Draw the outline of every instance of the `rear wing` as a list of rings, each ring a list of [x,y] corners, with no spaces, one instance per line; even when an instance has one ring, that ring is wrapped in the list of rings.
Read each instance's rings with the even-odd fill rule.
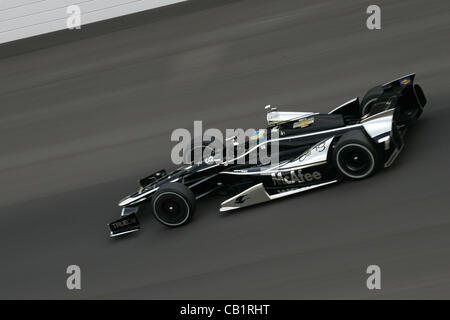
[[[411,103],[418,103],[418,107],[420,107],[423,109],[427,102],[426,98],[422,89],[419,85],[414,82],[415,78],[415,74],[413,73],[396,79],[383,85],[382,87],[385,91],[394,89],[399,88],[402,90],[402,94],[406,96],[411,94]]]
[[[386,97],[395,97],[395,106],[396,110],[394,118],[399,124],[409,124],[411,118],[418,118],[422,112],[427,102],[426,98],[422,89],[419,85],[414,82],[415,78],[415,74],[414,73],[396,79],[383,85],[382,88]]]
[[[415,78],[415,74],[413,73],[398,78],[382,85],[373,88],[366,93],[361,102],[355,98],[341,105],[329,112],[329,114],[340,114],[346,117],[355,119],[367,117],[394,107],[399,109],[402,116],[412,112],[421,114],[427,101],[422,89],[419,85],[414,83]],[[370,104],[373,105],[369,114],[365,112],[366,106]],[[397,116],[394,118],[401,118],[401,116]]]
[[[413,73],[395,79],[389,82],[382,85],[383,89],[389,89],[393,87],[405,87],[411,85],[413,85],[415,77],[415,73]]]

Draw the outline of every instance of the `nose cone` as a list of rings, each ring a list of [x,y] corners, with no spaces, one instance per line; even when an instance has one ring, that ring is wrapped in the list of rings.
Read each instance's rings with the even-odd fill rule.
[[[118,206],[122,207],[128,205],[135,200],[135,198],[131,196],[128,196],[119,201]]]

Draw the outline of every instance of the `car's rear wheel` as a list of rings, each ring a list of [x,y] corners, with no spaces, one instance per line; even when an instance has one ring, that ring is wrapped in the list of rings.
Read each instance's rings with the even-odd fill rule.
[[[194,213],[195,207],[195,196],[191,190],[181,183],[173,182],[162,186],[157,190],[152,199],[152,206],[153,214],[158,221],[163,224],[170,227],[177,227],[185,224],[190,221]]]
[[[361,117],[365,116],[366,115],[370,115],[373,106],[378,99],[383,93],[384,91],[382,87],[378,86],[371,89],[366,93],[361,101],[360,106],[361,110],[360,108]]]
[[[380,157],[377,150],[375,148],[365,135],[360,131],[351,131],[344,134],[335,146],[333,154],[334,161],[338,171],[345,176],[352,179],[362,179],[371,176],[380,167]]]

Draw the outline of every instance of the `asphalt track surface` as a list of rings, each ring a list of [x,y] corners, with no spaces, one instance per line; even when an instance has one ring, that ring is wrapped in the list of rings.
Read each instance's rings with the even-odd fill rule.
[[[86,26],[76,35],[63,33],[0,47],[0,148],[0,298],[188,298],[269,298],[282,299],[313,298],[450,298],[450,144],[450,88],[450,1],[378,1],[382,9],[382,30],[368,31],[365,11],[371,1],[196,1],[137,16],[114,25]],[[142,231],[120,239],[109,239],[106,223],[119,217],[118,200],[137,189],[137,179],[161,168],[173,169],[170,160],[170,134],[174,128],[192,128],[193,120],[204,120],[204,127],[233,128],[264,127],[264,105],[271,104],[287,110],[326,112],[374,86],[415,71],[430,101],[420,121],[408,134],[405,149],[392,167],[364,181],[339,184],[225,215],[217,214],[221,196],[202,200],[192,224],[171,230],[156,222],[151,215],[142,218]],[[69,292],[66,287],[66,266],[76,264],[82,268],[82,290]],[[367,265],[380,265],[382,273],[382,290],[371,291],[366,288]],[[54,41],[59,37],[71,41]]]

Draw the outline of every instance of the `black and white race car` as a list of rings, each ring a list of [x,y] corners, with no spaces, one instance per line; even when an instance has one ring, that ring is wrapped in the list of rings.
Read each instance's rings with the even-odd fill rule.
[[[215,192],[227,193],[230,197],[220,204],[220,213],[276,199],[308,190],[335,183],[344,179],[362,179],[368,177],[382,168],[391,166],[403,147],[406,130],[422,115],[427,100],[420,86],[414,83],[415,74],[411,74],[369,90],[360,102],[358,98],[352,99],[326,114],[310,112],[282,112],[272,108],[267,109],[267,128],[257,132],[257,136],[265,135],[267,139],[244,151],[239,157],[246,157],[250,153],[269,146],[275,133],[279,151],[279,161],[277,165],[251,164],[224,157],[219,161],[206,161],[193,162],[170,173],[161,170],[141,180],[139,190],[120,201],[119,206],[123,208],[120,219],[109,224],[111,237],[139,230],[138,213],[149,207],[156,219],[166,226],[173,227],[184,225],[193,217],[197,200]]]

